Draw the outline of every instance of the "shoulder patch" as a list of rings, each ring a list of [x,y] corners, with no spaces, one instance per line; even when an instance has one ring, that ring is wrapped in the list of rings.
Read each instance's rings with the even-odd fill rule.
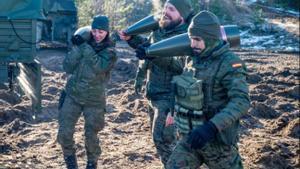
[[[242,67],[242,63],[233,63],[232,66],[234,68],[238,68]]]

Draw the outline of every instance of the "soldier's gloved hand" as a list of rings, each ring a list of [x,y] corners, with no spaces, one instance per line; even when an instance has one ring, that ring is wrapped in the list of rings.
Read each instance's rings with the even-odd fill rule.
[[[139,45],[135,51],[136,53],[136,57],[141,60],[143,60],[147,58],[146,53],[146,47],[142,46],[144,45]]]
[[[148,59],[150,60],[154,58],[152,57],[150,57],[146,55],[146,50],[151,44],[148,42],[147,42],[143,43],[144,44],[138,46],[136,50],[136,57],[140,59],[141,60]]]
[[[77,45],[78,46],[84,43],[86,41],[79,35],[74,35],[76,36],[72,36],[71,41],[73,44],[73,45]]]
[[[201,149],[207,143],[215,139],[216,135],[218,131],[216,127],[212,122],[209,121],[200,126],[195,129],[194,128],[190,134],[189,134],[187,142],[190,144],[192,149]]]

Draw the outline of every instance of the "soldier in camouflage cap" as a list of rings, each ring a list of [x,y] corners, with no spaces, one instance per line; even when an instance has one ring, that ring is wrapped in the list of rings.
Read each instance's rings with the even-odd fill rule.
[[[65,99],[60,98],[59,117],[59,122],[58,141],[61,145],[66,163],[68,169],[77,169],[76,153],[73,136],[75,131],[75,126],[82,113],[85,120],[85,145],[87,156],[87,169],[97,169],[97,161],[101,153],[101,150],[99,146],[99,140],[97,136],[98,132],[104,128],[104,118],[106,103],[105,89],[110,76],[110,73],[117,59],[114,47],[109,37],[109,23],[107,17],[99,15],[94,18],[90,29],[86,29],[87,32],[82,32],[82,35],[76,35],[71,39],[74,45],[71,50],[67,55],[63,62],[63,67],[66,73],[70,75],[67,82],[65,90]],[[90,36],[83,36],[84,34]]]
[[[197,89],[196,92],[184,92],[186,98],[198,98],[198,105],[190,105],[184,106],[184,100],[177,100],[176,104],[177,108],[175,120],[179,130],[180,139],[177,144],[167,164],[167,169],[197,169],[204,163],[211,169],[242,169],[243,167],[237,146],[239,125],[240,118],[247,113],[250,105],[248,86],[246,79],[246,68],[241,59],[229,50],[229,44],[221,39],[220,25],[216,16],[208,11],[203,11],[194,17],[189,27],[188,31],[194,53],[186,67],[193,72],[191,76],[197,80],[197,83],[202,83],[201,90]],[[197,95],[203,96],[205,97],[197,97]],[[178,95],[183,92],[179,92]]]
[[[138,94],[141,91],[144,79],[146,79],[146,97],[148,98],[150,105],[149,113],[152,126],[152,135],[155,146],[163,164],[165,166],[172,151],[175,140],[175,133],[174,124],[172,124],[172,117],[170,117],[170,111],[173,106],[173,101],[174,97],[172,93],[171,81],[173,76],[181,74],[183,70],[184,61],[183,61],[178,58],[166,57],[162,59],[151,59],[140,60],[135,82],[135,89]],[[151,32],[150,36],[146,39],[141,36],[127,36],[122,31],[120,34],[121,39],[126,40],[132,48],[136,49],[137,57],[143,59],[145,55],[145,51],[144,46],[160,41],[167,38],[187,32],[188,25],[193,13],[190,0],[170,0],[165,3],[160,20],[160,28]],[[167,116],[168,117],[170,123],[166,123]]]

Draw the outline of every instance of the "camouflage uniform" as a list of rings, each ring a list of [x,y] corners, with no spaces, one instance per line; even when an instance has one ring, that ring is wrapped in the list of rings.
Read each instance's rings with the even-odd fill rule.
[[[163,164],[167,164],[166,163],[172,151],[172,142],[174,145],[175,137],[175,130],[173,125],[166,127],[165,124],[166,118],[168,113],[173,106],[172,102],[173,96],[172,97],[171,81],[173,76],[181,74],[183,70],[183,61],[179,58],[166,57],[166,58],[155,59],[151,60],[140,60],[135,82],[135,85],[142,85],[144,80],[147,75],[146,92],[146,96],[149,100],[150,104],[150,109],[149,114],[152,125],[152,134],[155,146]],[[128,42],[131,47],[135,48],[139,45],[149,41],[150,43],[154,43],[173,36],[186,32],[188,26],[187,24],[183,24],[178,27],[172,30],[168,31],[160,29],[152,32],[148,39],[148,40],[143,38],[139,36],[135,36],[130,40]]]
[[[175,126],[173,125],[165,126],[167,115],[173,107],[174,97],[172,90],[171,81],[173,76],[181,74],[183,70],[184,60],[181,58],[164,57],[164,58],[140,61],[136,77],[135,84],[136,89],[141,87],[147,75],[146,86],[146,96],[149,101],[149,113],[152,130],[152,135],[155,146],[163,164],[165,166],[175,144]],[[169,3],[173,5],[181,15],[185,22],[172,29],[168,30],[160,28],[157,30],[153,31],[147,39],[140,36],[134,36],[129,40],[127,41],[130,46],[136,49],[140,45],[147,43],[153,43],[187,32],[188,25],[193,13],[191,2],[190,0],[169,0],[165,3]]]
[[[182,138],[178,143],[169,160],[167,168],[174,169],[193,168],[197,169],[201,164],[205,163],[208,167],[217,169],[226,168],[230,169],[237,168],[242,168],[241,158],[240,157],[237,148],[239,121],[240,117],[246,113],[249,106],[248,89],[246,82],[246,71],[245,66],[237,68],[234,68],[232,65],[241,63],[241,60],[234,54],[228,51],[228,43],[222,47],[222,48],[215,52],[208,58],[199,58],[193,57],[193,62],[191,66],[196,69],[193,77],[204,80],[204,113],[207,120],[211,120],[217,127],[220,132],[217,136],[216,140],[206,145],[201,150],[193,150],[186,144],[187,135],[181,133]],[[220,65],[216,65],[219,61]]]
[[[237,146],[239,125],[240,125],[239,121],[242,116],[247,113],[250,104],[248,86],[246,80],[246,69],[245,65],[238,56],[229,51],[229,44],[220,40],[212,41],[206,39],[204,40],[211,43],[205,43],[206,48],[202,53],[191,57],[191,60],[186,67],[193,72],[193,77],[199,80],[202,80],[202,90],[204,95],[203,102],[203,119],[198,119],[199,121],[203,120],[203,123],[198,126],[192,126],[189,132],[183,132],[183,130],[179,130],[181,139],[176,146],[168,162],[167,169],[197,169],[204,163],[211,169],[239,169],[243,168]],[[192,149],[188,141],[191,132],[198,127],[204,124],[206,122],[204,121],[213,123],[216,128],[217,132],[214,139],[206,144],[200,149]],[[179,115],[175,118],[187,118]],[[196,121],[195,116],[188,116]],[[183,123],[177,123],[178,127]],[[194,109],[189,112],[194,112]]]
[[[75,155],[75,147],[73,137],[75,126],[82,112],[85,120],[85,144],[88,161],[96,162],[101,153],[101,150],[99,146],[99,141],[97,134],[104,126],[104,118],[106,102],[105,89],[110,76],[110,73],[117,58],[113,46],[107,43],[96,44],[92,39],[89,43],[85,42],[79,46],[74,46],[67,55],[63,63],[63,68],[70,76],[66,85],[66,97],[59,113],[59,124],[58,141],[61,145],[65,156]]]

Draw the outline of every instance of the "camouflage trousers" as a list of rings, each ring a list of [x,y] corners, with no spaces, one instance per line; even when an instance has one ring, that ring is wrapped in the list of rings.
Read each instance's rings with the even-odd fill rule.
[[[150,101],[150,107],[149,114],[151,123],[152,131],[152,136],[157,152],[160,157],[161,161],[162,162],[165,167],[175,145],[176,143],[176,134],[175,125],[165,126],[167,115],[169,111],[171,105],[169,100],[157,100],[153,101],[154,100]]]
[[[216,141],[207,144],[201,149],[197,150],[191,149],[187,142],[187,137],[183,136],[178,142],[167,164],[167,169],[198,169],[202,164],[206,164],[209,169],[243,169],[241,158],[238,151],[237,145],[227,145],[221,144]]]
[[[99,139],[97,136],[98,132],[104,128],[104,120],[105,108],[96,107],[84,106],[77,104],[73,99],[68,96],[66,96],[65,100],[61,109],[60,110],[58,120],[59,124],[59,128],[57,138],[58,142],[61,146],[65,157],[76,153],[75,147],[74,140],[73,136],[75,131],[75,126],[82,113],[85,120],[85,127],[84,125],[85,133],[85,145],[88,161],[97,161],[101,153],[101,149],[99,145]]]

